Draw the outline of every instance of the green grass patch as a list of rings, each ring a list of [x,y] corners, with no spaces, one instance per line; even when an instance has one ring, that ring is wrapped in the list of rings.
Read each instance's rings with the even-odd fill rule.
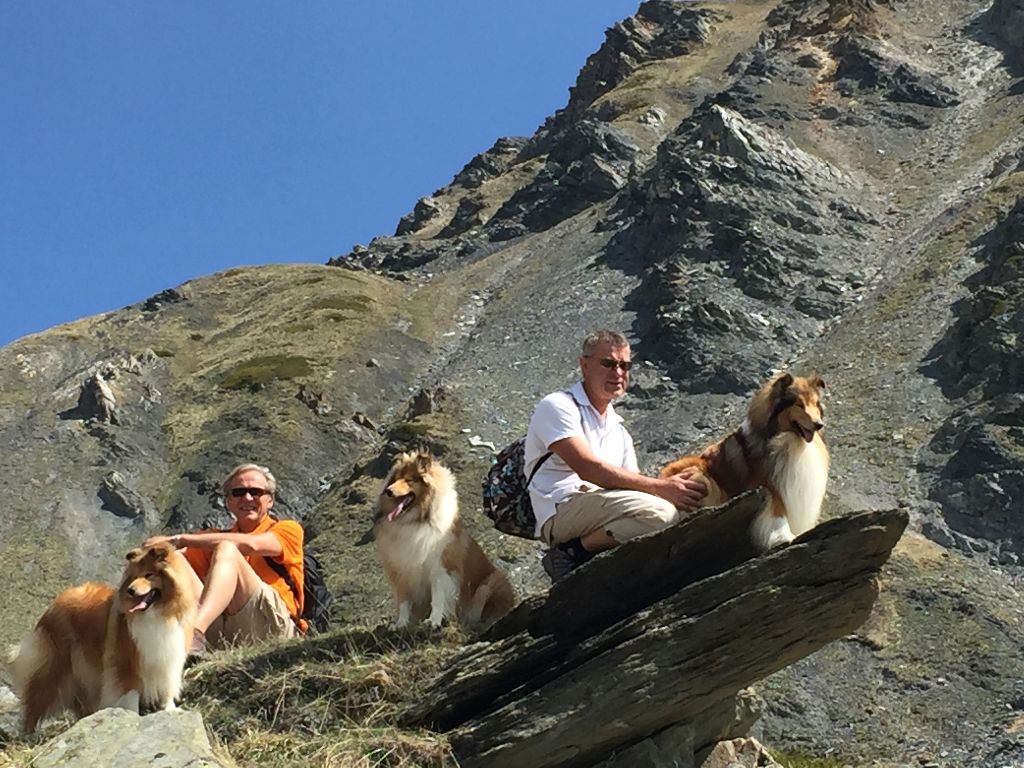
[[[276,355],[256,358],[240,364],[224,375],[220,385],[223,389],[233,390],[266,384],[274,380],[286,380],[309,375],[313,372],[308,358],[301,356]]]
[[[283,327],[284,332],[291,334],[296,333],[303,333],[312,330],[316,327],[315,323],[308,321],[297,322],[288,324]]]
[[[176,353],[174,351],[165,349],[154,349],[154,354],[161,358],[170,358],[174,357]]]

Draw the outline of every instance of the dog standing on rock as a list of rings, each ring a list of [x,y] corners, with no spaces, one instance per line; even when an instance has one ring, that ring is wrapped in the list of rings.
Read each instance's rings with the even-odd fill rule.
[[[493,565],[463,525],[458,513],[458,501],[453,474],[428,453],[399,454],[390,470],[378,498],[374,532],[380,558],[394,594],[397,608],[396,626],[401,627],[428,617],[431,624],[437,628],[446,620],[457,618],[464,625],[489,625],[509,612],[516,603],[515,593],[503,572]]]
[[[702,502],[702,506],[717,506],[743,492],[764,485],[770,493],[769,503],[758,514],[750,531],[755,545],[764,551],[788,542],[817,524],[828,478],[829,456],[823,437],[823,408],[821,397],[825,384],[819,376],[797,377],[782,372],[765,383],[752,399],[746,418],[741,426],[722,440],[708,447],[701,454],[682,457],[662,469],[661,476],[665,477],[694,466],[698,471],[694,478],[706,484],[709,492]]]

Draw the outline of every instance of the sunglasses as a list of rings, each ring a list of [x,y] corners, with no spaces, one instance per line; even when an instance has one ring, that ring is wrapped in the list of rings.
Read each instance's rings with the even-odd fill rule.
[[[607,358],[601,358],[598,363],[605,369],[619,368],[624,372],[629,372],[633,365],[633,361],[620,361]],[[585,357],[590,357],[589,355]]]
[[[232,488],[229,492],[231,497],[238,498],[243,498],[248,495],[257,500],[266,495],[272,495],[268,489],[243,487],[241,488]]]

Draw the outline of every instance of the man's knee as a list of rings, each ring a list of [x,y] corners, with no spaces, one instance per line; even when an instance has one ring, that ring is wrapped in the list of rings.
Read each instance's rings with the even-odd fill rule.
[[[667,525],[674,523],[678,520],[679,514],[678,508],[672,503],[665,499],[651,495],[648,502],[651,515],[660,519]]]
[[[216,562],[231,561],[239,561],[243,560],[241,553],[237,546],[231,542],[220,542],[215,545],[211,551],[211,560]]]
[[[620,513],[606,525],[606,530],[616,541],[620,543],[646,533],[657,531],[675,523],[678,519],[678,511],[672,503],[659,497],[640,492],[626,492],[618,500],[617,509]]]
[[[674,522],[678,516],[678,510],[672,503],[658,496],[638,491],[624,491],[616,506],[621,510],[623,517],[643,518],[663,521],[666,525]]]

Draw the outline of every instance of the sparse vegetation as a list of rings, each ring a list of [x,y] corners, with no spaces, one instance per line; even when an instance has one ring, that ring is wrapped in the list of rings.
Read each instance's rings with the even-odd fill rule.
[[[357,294],[351,295],[326,297],[317,301],[311,305],[311,309],[331,309],[347,311],[366,311],[372,304],[372,299],[368,296]]]
[[[263,385],[275,380],[286,380],[310,375],[312,371],[308,358],[300,356],[274,355],[255,358],[240,364],[224,375],[219,385],[224,389],[231,390]]]
[[[848,764],[844,761],[829,758],[822,758],[805,755],[794,751],[768,750],[769,752],[776,761],[785,768],[843,768]]]
[[[390,438],[398,442],[411,444],[423,441],[420,439],[430,434],[430,427],[427,423],[405,422],[401,422],[394,427],[390,432]]]
[[[240,765],[311,766],[350,766],[354,768],[398,768],[454,766],[454,761],[444,737],[424,731],[399,729],[396,724],[401,709],[409,703],[462,641],[454,628],[440,634],[425,629],[400,633],[381,627],[341,631],[284,645],[237,649],[220,654],[189,672],[185,705],[202,711],[213,733]]]

